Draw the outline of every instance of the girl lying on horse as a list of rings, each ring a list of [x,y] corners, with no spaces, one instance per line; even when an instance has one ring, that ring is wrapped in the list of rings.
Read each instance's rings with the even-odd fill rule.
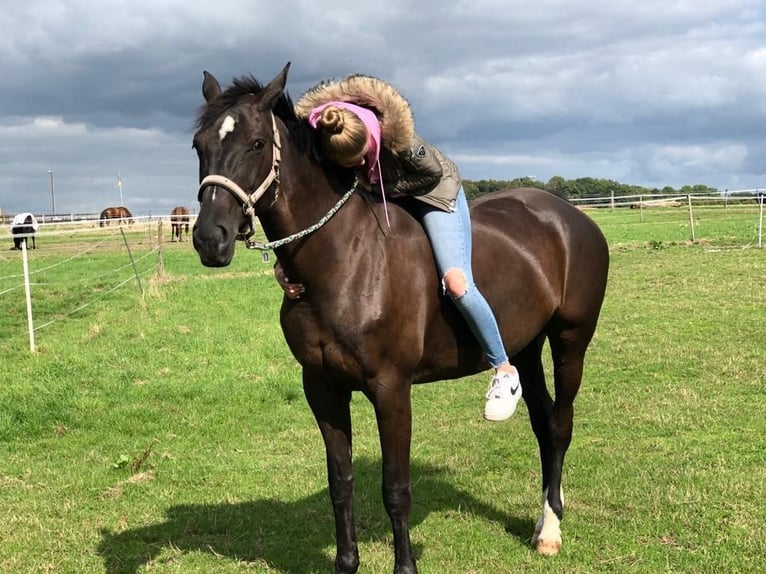
[[[343,167],[354,169],[360,185],[380,195],[385,205],[387,199],[408,196],[415,198],[413,213],[421,223],[429,239],[444,291],[455,304],[481,346],[494,370],[486,396],[484,419],[495,421],[505,420],[514,413],[522,392],[517,370],[510,363],[492,310],[474,282],[472,271],[472,235],[469,209],[457,166],[433,145],[425,141],[415,132],[413,115],[409,103],[393,86],[377,78],[361,75],[353,75],[339,81],[321,83],[309,90],[296,104],[296,113],[316,128],[321,150],[325,158]],[[298,283],[291,283],[278,262],[274,274],[289,298],[299,298],[305,289]]]

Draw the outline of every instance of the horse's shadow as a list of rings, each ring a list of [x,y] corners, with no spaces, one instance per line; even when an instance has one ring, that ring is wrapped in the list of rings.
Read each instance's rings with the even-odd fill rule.
[[[168,507],[164,522],[115,533],[102,529],[98,553],[102,557],[106,574],[135,574],[142,567],[157,559],[166,548],[174,554],[167,560],[173,560],[177,552],[206,552],[235,561],[250,563],[265,563],[283,573],[328,572],[333,570],[334,543],[334,526],[329,498],[325,488],[307,497],[291,502],[269,499],[233,504],[191,504]],[[512,517],[481,501],[445,480],[445,469],[412,462],[414,500],[411,515],[411,525],[419,524],[429,513],[454,511],[479,515],[486,519],[503,524],[507,532],[526,543],[535,524],[530,517]],[[380,461],[362,459],[355,461],[355,500],[358,541],[383,540],[390,539],[390,524],[382,508],[379,477]],[[421,549],[415,544],[414,552],[418,557]]]

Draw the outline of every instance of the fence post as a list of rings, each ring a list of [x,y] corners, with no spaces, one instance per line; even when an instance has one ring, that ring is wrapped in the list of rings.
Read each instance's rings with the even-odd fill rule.
[[[163,255],[163,221],[161,217],[158,221],[158,264],[157,277],[162,278],[164,270]]]
[[[28,325],[30,350],[33,354],[36,351],[33,320],[31,298],[28,261],[27,238],[25,237],[21,243],[24,279]]]
[[[615,208],[615,197],[614,190],[611,190],[610,213],[611,212],[613,212]]]
[[[691,241],[694,242],[695,240],[695,232],[693,214],[692,205],[691,194],[687,194],[688,204],[689,219],[691,236]]]
[[[763,226],[763,221],[764,203],[766,200],[766,194],[761,194],[758,196],[759,202],[759,214],[758,237],[758,249],[762,248]]]
[[[120,231],[132,265],[137,281],[139,289],[142,295],[144,294],[143,288],[137,268],[125,234],[123,225],[121,223],[120,227]]]

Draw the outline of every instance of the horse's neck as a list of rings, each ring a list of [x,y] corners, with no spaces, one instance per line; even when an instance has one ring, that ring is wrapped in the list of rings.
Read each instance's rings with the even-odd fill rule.
[[[342,183],[328,176],[319,166],[307,162],[299,168],[283,169],[283,175],[277,195],[272,204],[260,217],[264,230],[269,241],[275,241],[305,232],[318,224],[322,224],[317,230],[276,249],[277,255],[285,265],[296,266],[307,261],[323,260],[326,267],[333,265],[332,253],[347,251],[349,242],[364,227],[375,221],[370,215],[366,202],[355,191],[341,207],[337,205],[344,195],[353,186],[353,181]]]
[[[365,272],[363,260],[371,258],[384,267],[391,251],[404,258],[411,254],[421,257],[430,255],[430,246],[419,223],[398,205],[388,202],[391,224],[389,229],[383,205],[365,197],[366,193],[359,185],[345,203],[316,231],[276,249],[276,254],[290,277],[302,279],[315,278],[320,283],[336,284],[340,275],[347,276]],[[354,184],[353,178],[325,172],[319,165],[302,156],[296,157],[286,150],[283,159],[282,177],[277,198],[260,218],[269,241],[276,241],[304,231],[322,221]]]

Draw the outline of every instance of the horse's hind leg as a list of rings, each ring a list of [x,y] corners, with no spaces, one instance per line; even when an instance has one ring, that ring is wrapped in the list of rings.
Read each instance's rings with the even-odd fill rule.
[[[557,554],[562,546],[560,523],[563,517],[564,503],[562,480],[564,459],[572,438],[573,420],[573,403],[581,383],[584,355],[593,329],[569,328],[551,333],[549,337],[553,362],[555,397],[555,402],[547,390],[540,353],[542,346],[542,338],[525,349],[526,357],[522,364],[521,379],[533,429],[539,444],[542,469],[542,514],[536,525],[532,543],[541,554]]]
[[[354,520],[353,503],[353,474],[351,450],[352,438],[350,407],[351,392],[340,390],[328,384],[324,380],[308,375],[304,370],[303,379],[304,393],[315,417],[325,443],[329,491],[334,513],[336,533],[336,551],[335,574],[353,574],[358,571],[359,559]]]
[[[548,422],[548,429],[550,441],[550,456],[548,477],[543,483],[543,504],[542,515],[536,527],[533,542],[541,554],[555,554],[560,550],[561,542],[560,522],[563,518],[564,506],[564,497],[561,485],[564,460],[572,438],[574,410],[573,404],[582,380],[585,353],[596,326],[584,324],[576,327],[569,325],[549,333],[549,338],[553,367],[555,398]]]
[[[554,402],[547,388],[541,356],[545,336],[542,335],[512,359],[518,370],[522,382],[523,394],[528,410],[531,424],[539,446],[542,475],[543,503],[543,514],[536,526],[532,542],[541,553],[556,554],[561,546],[560,522],[563,508],[560,504],[558,515],[551,511],[551,506],[547,501],[549,488],[552,482],[558,482],[557,491],[560,495],[561,468],[557,466],[557,442],[552,424],[554,408]]]

